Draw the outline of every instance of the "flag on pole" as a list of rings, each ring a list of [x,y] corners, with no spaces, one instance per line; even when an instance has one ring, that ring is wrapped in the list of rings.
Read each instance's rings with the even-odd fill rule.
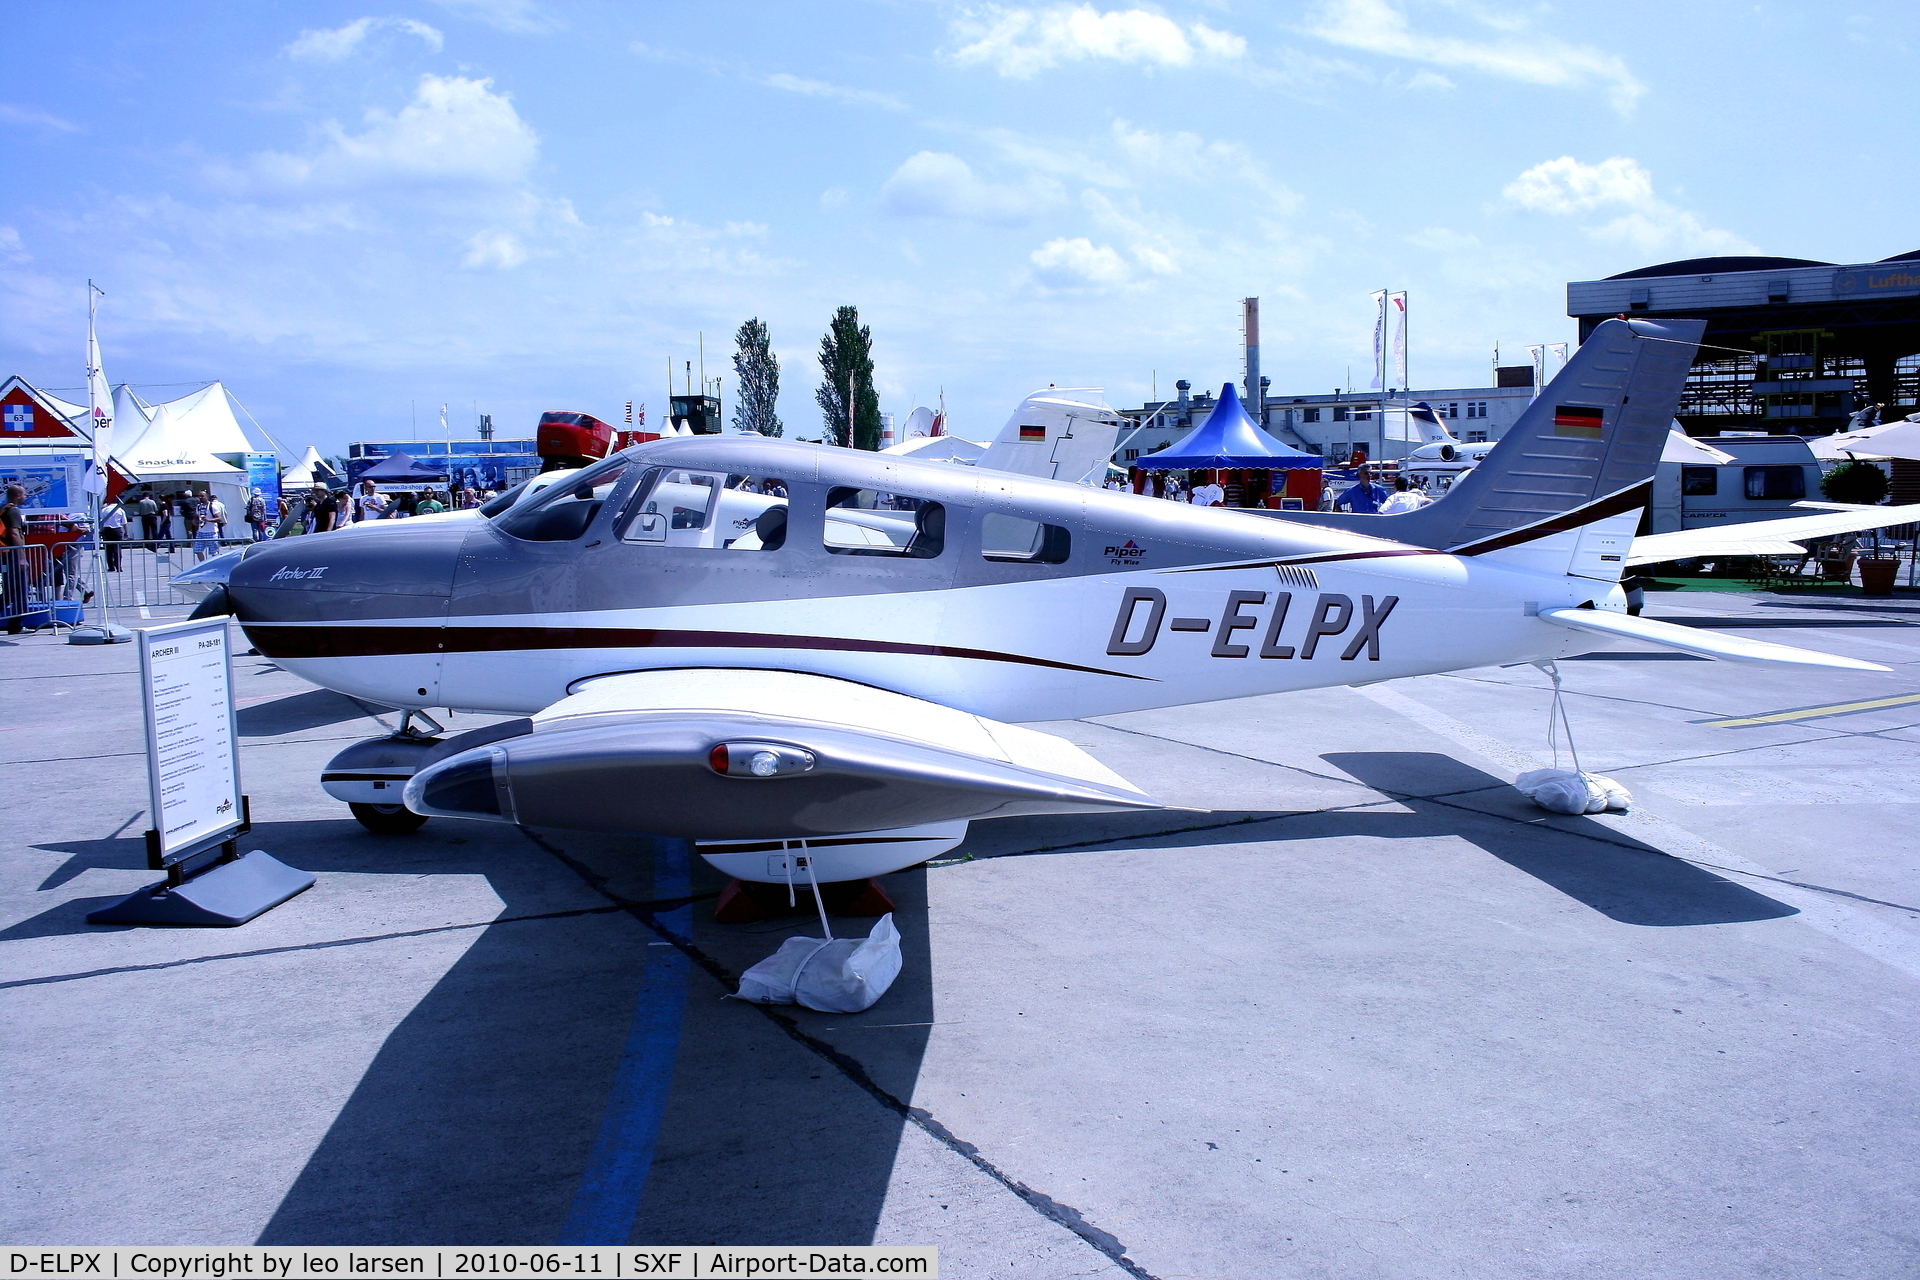
[[[1381,289],[1370,294],[1376,309],[1376,324],[1373,341],[1374,374],[1370,386],[1375,389],[1382,389],[1385,385],[1385,333],[1388,292]]]
[[[1533,396],[1537,398],[1543,389],[1546,361],[1546,345],[1531,345],[1527,348],[1531,358],[1533,382]]]
[[[1403,291],[1389,295],[1389,300],[1394,309],[1395,326],[1392,345],[1394,380],[1390,385],[1404,391],[1409,387],[1408,372],[1408,334],[1407,293]]]
[[[111,452],[112,396],[104,375],[101,355],[97,338],[97,300],[106,295],[89,281],[89,318],[87,360],[87,378],[89,402],[89,424],[92,436],[92,461],[86,484],[89,491],[104,497],[107,487],[107,467]]]
[[[1564,370],[1568,362],[1568,343],[1558,343],[1549,345],[1549,352],[1558,360],[1558,369]]]

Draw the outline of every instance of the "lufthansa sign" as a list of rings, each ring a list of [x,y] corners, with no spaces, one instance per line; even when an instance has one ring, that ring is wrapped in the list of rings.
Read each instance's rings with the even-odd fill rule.
[[[1835,297],[1881,296],[1920,294],[1920,262],[1846,268],[1836,271],[1832,283],[1832,291]]]

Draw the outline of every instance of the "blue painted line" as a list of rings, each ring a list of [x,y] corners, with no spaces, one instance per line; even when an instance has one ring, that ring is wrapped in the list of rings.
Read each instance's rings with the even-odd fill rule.
[[[557,1244],[625,1246],[647,1183],[662,1117],[671,1086],[683,1021],[690,961],[677,947],[651,947],[632,1023],[601,1124]],[[691,843],[685,840],[655,838],[654,898],[667,899],[690,895]],[[691,936],[692,904],[657,917],[661,924],[679,937]]]

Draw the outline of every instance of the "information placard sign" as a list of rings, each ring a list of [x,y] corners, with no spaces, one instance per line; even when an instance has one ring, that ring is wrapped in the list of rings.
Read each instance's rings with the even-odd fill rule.
[[[222,616],[139,631],[150,793],[150,813],[159,870],[189,857],[234,834],[244,824],[227,621]]]

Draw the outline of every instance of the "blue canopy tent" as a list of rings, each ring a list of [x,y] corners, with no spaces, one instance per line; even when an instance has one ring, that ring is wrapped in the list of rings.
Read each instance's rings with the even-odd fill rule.
[[[409,482],[444,482],[449,478],[447,469],[413,457],[404,452],[397,452],[360,473],[360,480],[372,480],[379,484],[391,484]]]
[[[1203,424],[1182,441],[1134,461],[1136,467],[1153,470],[1195,470],[1250,469],[1277,471],[1319,469],[1324,465],[1322,457],[1289,448],[1260,429],[1246,413],[1231,382],[1225,385],[1215,406]]]

